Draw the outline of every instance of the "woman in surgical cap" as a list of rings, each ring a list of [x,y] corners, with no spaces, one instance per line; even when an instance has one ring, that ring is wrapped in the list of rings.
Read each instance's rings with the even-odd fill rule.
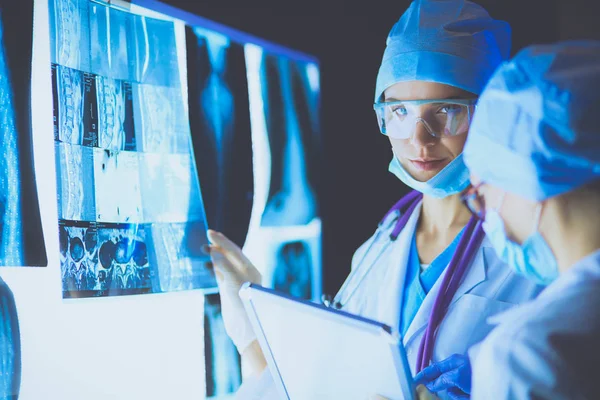
[[[380,131],[390,142],[393,154],[389,169],[402,182],[414,190],[386,215],[373,236],[357,250],[352,262],[352,272],[332,303],[336,308],[385,323],[401,335],[413,375],[433,364],[416,378],[443,397],[461,398],[469,395],[471,378],[467,350],[489,334],[488,317],[535,297],[542,287],[513,272],[496,256],[479,223],[461,201],[460,194],[469,184],[469,176],[462,155],[477,97],[497,66],[509,56],[510,28],[507,23],[493,19],[481,6],[465,0],[418,0],[413,2],[390,32],[376,82],[374,107]],[[264,358],[237,293],[243,281],[261,282],[260,274],[240,250],[222,234],[209,231],[210,251],[218,278],[226,328],[248,366],[259,375],[265,367]],[[257,396],[246,379],[242,389],[249,391],[239,398],[267,398]],[[272,378],[264,372],[254,387],[274,387],[264,382]]]
[[[465,161],[471,171],[473,186],[464,198],[475,215],[484,221],[483,227],[498,255],[518,273],[531,281],[549,285],[535,300],[493,318],[492,323],[498,326],[481,345],[473,366],[473,399],[596,399],[600,397],[598,386],[600,353],[600,42],[582,41],[530,47],[524,50],[498,70],[481,96],[464,152]]]

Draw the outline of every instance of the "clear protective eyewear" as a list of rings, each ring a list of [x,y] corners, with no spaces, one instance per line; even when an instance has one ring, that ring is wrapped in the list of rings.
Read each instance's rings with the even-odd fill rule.
[[[435,137],[450,137],[467,133],[477,100],[477,98],[467,99],[411,100],[384,102],[374,104],[381,133],[394,139],[410,139],[415,131],[416,124],[421,121],[430,134]]]

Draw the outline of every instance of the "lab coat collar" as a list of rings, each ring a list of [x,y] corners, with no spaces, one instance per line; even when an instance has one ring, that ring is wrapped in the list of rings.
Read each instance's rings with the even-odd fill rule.
[[[427,325],[436,299],[440,290],[440,286],[447,272],[446,268],[425,298],[420,308],[408,329],[403,339],[404,345],[407,346],[424,330]],[[485,243],[482,243],[477,251],[475,256],[468,269],[467,273],[462,282],[459,286],[451,302],[450,307],[466,293],[486,279],[486,271],[487,267],[483,249]]]
[[[540,307],[540,304],[547,302],[552,302],[555,298],[560,297],[562,291],[567,291],[570,286],[577,286],[581,283],[588,282],[591,280],[600,280],[600,268],[597,267],[600,265],[600,250],[598,250],[585,257],[567,271],[563,273],[552,283],[548,287],[544,289],[536,299],[512,308],[502,313],[493,316],[487,319],[487,322],[492,325],[498,325],[512,321],[517,321],[531,314],[535,309]]]
[[[410,251],[410,245],[412,238],[415,233],[416,227],[419,220],[422,205],[422,201],[420,201],[398,237],[389,258],[393,264],[389,267],[398,269],[397,278],[395,286],[398,290],[399,295],[397,299],[391,299],[387,302],[388,308],[385,313],[386,317],[385,320],[394,321],[395,325],[391,326],[394,330],[398,329],[400,322],[400,314],[403,307],[403,290],[407,273]]]

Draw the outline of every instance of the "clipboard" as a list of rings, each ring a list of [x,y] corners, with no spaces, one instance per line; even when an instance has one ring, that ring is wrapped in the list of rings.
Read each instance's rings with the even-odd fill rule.
[[[399,336],[392,331],[390,327],[381,323],[290,296],[255,284],[246,283],[240,290],[240,295],[261,347],[281,398],[287,400],[317,400],[324,399],[364,400],[377,393],[393,400],[413,400],[415,396],[415,387],[404,348]]]

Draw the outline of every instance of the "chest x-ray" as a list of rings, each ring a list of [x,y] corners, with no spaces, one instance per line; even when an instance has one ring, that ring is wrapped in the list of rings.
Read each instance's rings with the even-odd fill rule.
[[[0,160],[0,266],[46,266],[47,262],[38,199],[34,169],[31,129],[31,81],[33,2],[29,1],[18,2],[2,0],[0,6],[0,142],[2,153]]]
[[[208,257],[199,250],[207,242],[205,213],[190,138],[185,81],[180,78],[182,58],[178,50],[186,46],[178,36],[176,23],[135,14],[113,7],[86,0],[50,0],[55,145],[63,288],[63,297],[85,297],[148,293],[215,287],[214,276],[205,266]]]

